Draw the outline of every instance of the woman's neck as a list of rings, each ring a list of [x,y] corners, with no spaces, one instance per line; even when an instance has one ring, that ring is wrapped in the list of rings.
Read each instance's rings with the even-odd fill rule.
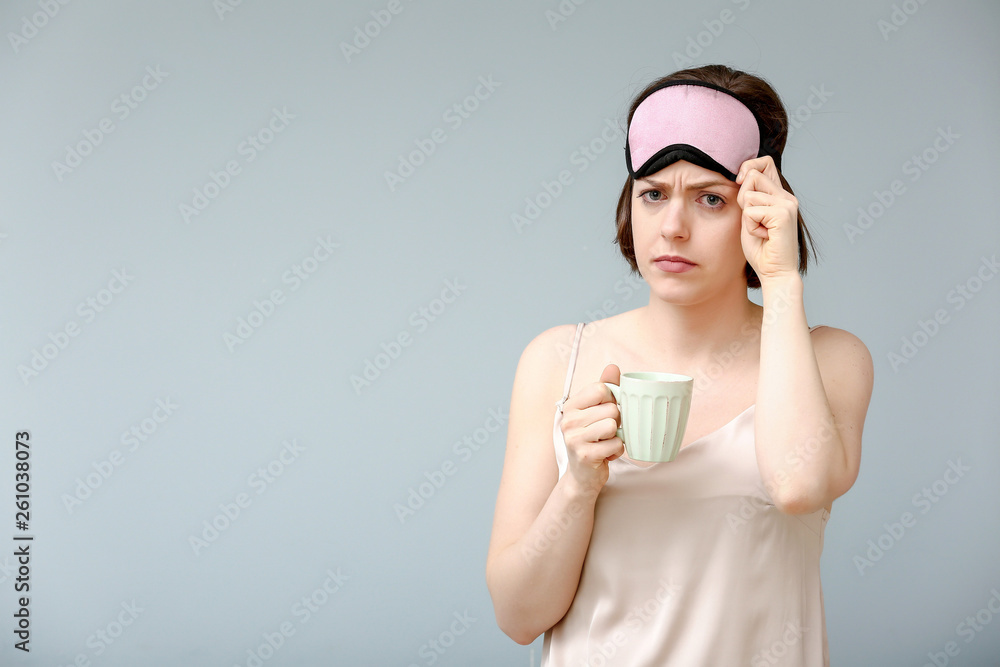
[[[656,358],[681,359],[694,363],[705,362],[726,354],[738,341],[740,350],[748,349],[747,343],[759,341],[761,319],[763,309],[748,299],[744,292],[734,292],[731,297],[715,298],[697,304],[681,305],[666,302],[651,294],[649,304],[638,311],[639,335],[647,347]]]

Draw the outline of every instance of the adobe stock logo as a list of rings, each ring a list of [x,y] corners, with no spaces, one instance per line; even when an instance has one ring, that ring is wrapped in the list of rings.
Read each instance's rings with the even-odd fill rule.
[[[242,5],[243,0],[213,0],[213,9],[215,10],[220,22],[224,21],[226,14],[234,12],[236,8]]]
[[[985,629],[996,616],[1000,616],[1000,592],[995,587],[988,591],[991,595],[983,607],[979,609],[976,613],[967,615],[955,628],[955,634],[963,638],[966,644],[970,643],[976,639],[977,635]],[[942,651],[928,652],[929,661],[924,663],[922,667],[945,667],[951,663],[950,658],[959,655],[961,650],[956,640],[950,640],[942,647]]]
[[[852,560],[861,576],[865,576],[865,570],[871,568],[904,537],[908,530],[916,527],[917,517],[908,511],[902,513],[897,521],[883,524],[885,531],[875,538],[867,541],[867,549],[863,555],[855,555]],[[948,466],[939,478],[913,495],[910,502],[924,515],[947,494],[972,468],[962,463],[960,458],[947,461]]]
[[[886,190],[873,190],[873,199],[866,206],[857,208],[858,216],[855,223],[845,222],[842,227],[849,242],[854,245],[856,238],[867,232],[908,190],[903,180],[897,178],[891,181]],[[917,182],[942,155],[950,149],[961,136],[953,131],[950,125],[946,128],[938,126],[935,138],[919,153],[915,153],[900,166],[902,173],[910,177],[911,182]]]
[[[351,577],[341,572],[341,567],[326,569],[324,581],[308,595],[304,595],[292,605],[290,612],[298,621],[300,627],[308,623],[313,616],[322,610],[344,586]],[[260,634],[260,640],[254,640],[255,646],[246,649],[246,662],[235,663],[234,667],[261,667],[295,636],[298,628],[289,620],[284,620],[272,631],[266,631]]]
[[[455,620],[451,622],[447,629],[443,630],[435,637],[422,644],[418,650],[418,654],[423,660],[425,665],[432,665],[469,630],[478,618],[471,616],[467,608],[461,614],[456,611],[451,615]],[[416,663],[410,663],[409,667],[417,667]]]
[[[129,457],[120,449],[112,449],[107,457],[91,463],[93,471],[75,479],[76,484],[72,493],[62,493],[61,500],[70,515],[99,489]],[[159,398],[155,399],[156,406],[151,412],[149,416],[130,426],[129,430],[122,432],[120,439],[122,445],[128,446],[128,453],[136,452],[142,443],[146,443],[180,406],[173,402],[169,395],[164,399]]]
[[[231,353],[239,346],[247,342],[276,312],[278,308],[286,303],[287,294],[281,288],[274,288],[266,298],[253,300],[253,306],[248,313],[237,318],[235,328],[232,333],[227,330],[223,335],[223,341]],[[313,250],[282,273],[281,282],[291,286],[288,292],[295,292],[319,270],[333,255],[333,251],[342,245],[332,241],[331,235],[317,237]]]
[[[875,23],[884,41],[888,41],[891,33],[899,31],[901,27],[907,23],[910,17],[916,14],[920,10],[920,5],[925,4],[928,0],[905,0],[899,5],[894,3],[888,21],[882,17]]]
[[[39,376],[69,345],[72,339],[81,334],[81,326],[74,320],[70,320],[54,333],[49,332],[47,337],[50,341],[32,349],[29,365],[19,364],[16,369],[26,387],[32,379]],[[75,312],[83,319],[85,324],[93,322],[99,313],[103,312],[134,280],[134,276],[128,273],[128,269],[124,266],[121,271],[113,270],[111,279],[107,282],[107,286],[78,304]]]
[[[215,542],[244,515],[244,510],[252,505],[253,499],[247,492],[239,492],[231,500],[218,504],[219,511],[210,518],[203,520],[200,534],[191,533],[188,537],[188,542],[195,556],[199,556]],[[247,485],[254,490],[258,496],[266,492],[298,458],[306,449],[298,443],[296,438],[283,440],[281,451],[265,466],[260,466],[247,477]]]
[[[681,68],[694,66],[695,60],[701,58],[705,51],[723,34],[726,26],[734,23],[738,17],[731,9],[722,9],[717,18],[709,20],[703,20],[702,25],[706,28],[693,36],[688,36],[685,49],[683,54],[678,51],[673,51],[672,56],[676,67]],[[751,4],[751,0],[731,0],[733,4],[737,5],[741,11],[745,11]]]
[[[587,0],[561,0],[554,9],[546,10],[544,15],[552,31],[556,31],[558,24],[567,21],[569,17],[575,13],[578,6],[584,4]]]
[[[65,144],[64,162],[53,161],[51,166],[55,175],[60,182],[82,164],[85,158],[90,155],[102,144],[106,137],[116,130],[116,126],[111,116],[107,116],[99,120],[95,129],[87,128],[82,131],[82,138],[74,144]],[[151,64],[145,68],[145,74],[139,82],[129,90],[121,94],[111,102],[109,109],[117,118],[119,122],[125,121],[171,73],[160,70],[159,64],[154,68]]]
[[[405,8],[399,0],[390,0],[384,9],[373,10],[369,12],[373,19],[367,22],[362,26],[355,26],[353,33],[353,38],[350,43],[343,41],[339,45],[347,63],[350,63],[352,58],[358,55],[372,43],[382,32],[386,28],[392,23],[393,17],[403,12]]]
[[[391,193],[398,188],[422,166],[437,149],[438,145],[447,142],[448,136],[446,130],[438,126],[424,138],[414,139],[413,144],[417,147],[404,155],[399,153],[396,171],[385,170],[384,177]],[[482,103],[489,99],[503,83],[495,80],[492,74],[478,76],[478,84],[472,93],[445,109],[441,115],[442,121],[448,124],[451,130],[455,131],[479,109]]]
[[[278,136],[286,130],[290,123],[297,115],[289,112],[284,105],[280,110],[273,106],[271,116],[255,133],[246,135],[245,139],[239,143],[235,150],[238,155],[243,157],[243,166],[238,159],[229,159],[219,171],[210,169],[203,185],[192,188],[192,197],[190,202],[181,202],[178,206],[178,211],[185,224],[190,224],[191,220],[206,210],[232,183],[234,178],[241,174],[244,166],[256,160],[259,155],[268,149]]]
[[[927,346],[946,324],[951,321],[951,315],[946,308],[938,308],[927,320],[919,319],[911,334],[900,338],[900,346],[889,351],[887,355],[888,361],[894,372],[898,372],[901,367],[910,363],[922,348]],[[956,284],[947,294],[945,299],[947,303],[954,304],[953,312],[960,310],[975,297],[1000,271],[1000,263],[995,252],[991,257],[981,256],[979,264],[973,274],[964,281]]]
[[[360,395],[363,389],[370,387],[402,354],[404,350],[415,342],[417,334],[425,332],[431,324],[439,319],[468,287],[458,279],[444,279],[445,287],[441,290],[440,295],[411,313],[408,322],[415,330],[414,334],[404,329],[391,338],[388,343],[381,341],[380,346],[381,351],[376,353],[373,357],[364,359],[363,368],[360,375],[356,373],[352,374],[349,379],[356,395]]]
[[[563,169],[550,181],[540,180],[541,189],[532,196],[525,197],[524,201],[525,205],[521,211],[511,214],[510,219],[517,233],[522,234],[525,228],[534,224],[545,210],[549,208],[574,181],[574,173],[568,169]],[[606,117],[602,130],[587,142],[580,144],[568,158],[568,162],[575,167],[578,174],[583,172],[611,147],[616,146],[620,141],[624,144],[624,135],[612,119]]]
[[[22,16],[20,33],[8,32],[8,38],[15,54],[32,39],[60,12],[62,6],[68,4],[70,0],[38,0],[37,5],[42,11],[35,12],[30,16]]]
[[[397,502],[392,506],[399,520],[402,525],[415,515],[447,482],[449,477],[454,476],[460,468],[451,458],[447,458],[438,466],[424,472],[423,478],[417,486],[409,486],[405,504]],[[500,430],[508,422],[509,414],[502,405],[496,409],[492,408],[488,409],[488,416],[480,426],[453,443],[452,450],[462,463],[466,463],[479,451],[489,444],[492,435]]]

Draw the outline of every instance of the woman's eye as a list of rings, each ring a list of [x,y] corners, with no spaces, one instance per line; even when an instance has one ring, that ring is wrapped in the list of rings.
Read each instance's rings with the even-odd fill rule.
[[[660,201],[660,196],[663,194],[657,190],[647,190],[640,194],[640,198],[646,198],[647,201],[653,202]],[[658,195],[654,198],[647,197],[647,195]]]
[[[710,207],[715,208],[721,208],[725,203],[723,199],[719,196],[714,194],[705,194],[706,201]]]

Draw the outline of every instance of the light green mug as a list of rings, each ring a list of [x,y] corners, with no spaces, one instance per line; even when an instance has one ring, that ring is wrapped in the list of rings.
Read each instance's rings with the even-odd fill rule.
[[[676,458],[682,442],[690,410],[693,387],[693,377],[671,373],[651,372],[630,372],[621,375],[620,385],[605,383],[612,392],[621,414],[621,427],[617,431],[617,436],[624,442],[627,455],[630,459],[651,462],[670,462]]]

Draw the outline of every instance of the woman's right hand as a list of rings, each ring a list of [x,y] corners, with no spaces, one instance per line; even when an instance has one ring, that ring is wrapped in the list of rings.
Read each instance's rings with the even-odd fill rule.
[[[615,434],[620,426],[620,412],[612,393],[604,383],[620,384],[620,368],[610,363],[604,370],[599,381],[586,385],[564,403],[562,420],[560,426],[566,446],[568,458],[567,472],[579,489],[598,494],[609,478],[609,462],[625,454],[624,442]]]

